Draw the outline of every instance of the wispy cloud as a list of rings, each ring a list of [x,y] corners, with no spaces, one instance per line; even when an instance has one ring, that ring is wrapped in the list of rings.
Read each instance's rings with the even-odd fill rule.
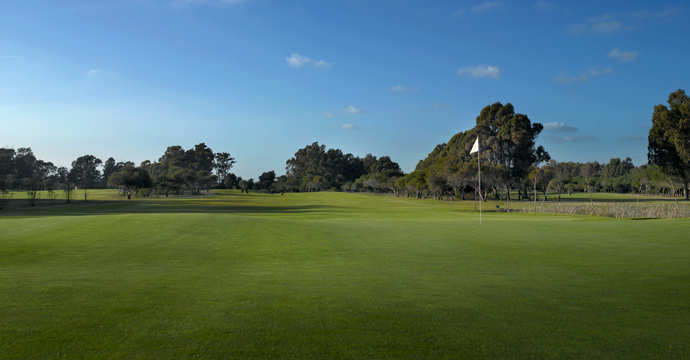
[[[316,61],[307,56],[305,56],[295,53],[289,54],[289,56],[285,58],[286,61],[291,67],[298,68],[308,64],[310,64],[316,67],[322,67],[329,68],[333,66],[333,64],[325,61],[321,60]]]
[[[559,83],[561,83],[565,84],[566,83],[581,82],[583,83],[588,82],[588,77],[583,73],[582,73],[578,76],[569,76],[567,71],[561,71],[561,73],[560,73],[553,78],[554,82]]]
[[[452,12],[452,16],[460,16],[464,14],[469,12],[474,13],[479,13],[486,12],[494,10],[498,10],[504,7],[504,3],[501,1],[485,1],[470,8],[463,7],[459,8]]]
[[[292,54],[286,58],[286,60],[291,67],[296,67],[294,68],[300,67],[313,61],[312,60],[311,58],[294,53]]]
[[[600,76],[600,75],[612,73],[614,71],[610,68],[601,69],[598,67],[590,67],[586,73],[587,75],[592,76]]]
[[[324,67],[328,68],[332,67],[332,63],[331,63],[321,60],[314,62],[314,66],[317,67]]]
[[[556,136],[548,136],[545,138],[547,138],[555,142],[561,143],[568,142],[590,142],[597,141],[597,138],[593,136],[585,136],[581,137],[575,136],[562,136],[564,137]]]
[[[614,71],[610,68],[601,69],[598,67],[590,67],[586,72],[582,72],[576,76],[569,76],[567,71],[563,71],[557,75],[553,78],[554,82],[559,83],[570,83],[577,82],[584,83],[588,82],[591,77],[600,76],[606,74],[612,73]]]
[[[341,114],[342,116],[353,115],[358,115],[365,112],[363,109],[355,107],[351,105],[347,107],[336,111],[330,111],[330,110],[323,113],[323,116],[330,119],[340,115],[337,114]]]
[[[644,20],[648,19],[657,20],[667,20],[673,17],[681,17],[686,9],[687,11],[687,6],[678,6],[674,7],[668,7],[663,10],[655,12],[649,12],[645,11],[633,13],[631,16],[640,19]]]
[[[86,72],[85,77],[90,78],[103,77],[107,77],[113,79],[113,78],[117,78],[119,77],[119,73],[115,71],[103,71],[99,69],[91,69]]]
[[[340,112],[344,114],[359,114],[363,112],[364,111],[360,108],[357,108],[351,105],[344,109],[341,109]]]
[[[566,32],[571,35],[578,36],[588,34],[603,34],[608,35],[617,32],[632,30],[634,27],[625,25],[611,14],[604,14],[604,15],[587,19],[583,22],[571,25]]]
[[[467,74],[473,77],[487,77],[496,79],[500,79],[500,68],[496,66],[482,64],[474,67],[466,66],[458,70],[457,73],[460,76]]]
[[[498,9],[502,7],[504,2],[500,1],[484,1],[483,3],[473,6],[472,9],[473,12],[483,12]]]
[[[549,123],[546,123],[542,126],[544,126],[544,131],[553,132],[577,132],[578,128],[566,125],[565,123],[553,122]]]
[[[592,34],[602,34],[606,35],[621,32],[630,31],[643,28],[650,25],[658,26],[659,24],[669,23],[678,19],[683,19],[689,8],[686,4],[682,6],[667,7],[662,10],[656,11],[627,12],[617,13],[607,13],[601,16],[588,18],[578,23],[573,24],[567,28],[566,32],[571,35],[578,36]]]
[[[340,126],[341,129],[349,130],[352,130],[359,129],[359,127],[357,125],[349,123],[347,123]]]
[[[624,62],[632,61],[636,60],[640,52],[636,51],[621,51],[617,48],[613,48],[607,55],[607,58],[612,58],[617,59]]]
[[[418,93],[421,91],[417,88],[413,87],[398,85],[390,88],[391,91],[398,92],[409,92]]]

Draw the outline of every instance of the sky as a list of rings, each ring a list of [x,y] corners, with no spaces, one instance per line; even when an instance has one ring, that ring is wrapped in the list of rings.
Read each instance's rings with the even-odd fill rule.
[[[611,158],[631,158],[636,166],[646,163],[647,141],[654,105],[665,104],[670,92],[687,88],[690,81],[690,47],[687,42],[690,5],[683,1],[540,1],[274,0],[24,0],[4,2],[0,16],[0,147],[31,147],[38,158],[68,168],[73,160],[87,154],[119,161],[158,161],[168,146],[179,145],[186,149],[203,142],[215,152],[228,152],[238,161],[231,171],[245,178],[255,178],[267,171],[285,174],[285,164],[299,149],[315,142],[358,156],[389,156],[408,173],[439,144],[449,141],[454,134],[472,129],[482,108],[496,102],[511,103],[516,111],[545,126],[537,141],[559,162],[607,161]]]

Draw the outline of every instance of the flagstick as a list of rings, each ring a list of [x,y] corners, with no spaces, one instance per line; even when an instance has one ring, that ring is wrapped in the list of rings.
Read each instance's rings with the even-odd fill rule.
[[[480,154],[479,142],[479,138],[477,135],[477,138],[471,150],[470,151],[470,156],[475,152],[477,152],[478,156],[478,190],[480,209],[480,224],[482,223],[481,214],[482,199],[481,190],[481,175]],[[476,195],[475,197],[475,212],[476,210]]]
[[[480,210],[480,224],[482,223],[482,219],[481,215],[482,211],[481,207],[482,203],[481,186],[481,171],[480,162],[479,160],[480,156],[479,145],[478,148],[478,152],[477,150],[478,156],[478,183],[480,202],[479,200]]]

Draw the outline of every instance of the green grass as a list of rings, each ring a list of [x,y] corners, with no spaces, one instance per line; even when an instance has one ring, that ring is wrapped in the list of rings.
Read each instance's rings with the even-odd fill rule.
[[[451,202],[336,193],[269,195],[227,191],[203,198],[118,200],[113,193],[94,191],[94,202],[29,207],[12,204],[0,219],[0,359],[104,358],[377,359],[423,358],[520,359],[686,358],[690,352],[690,236],[690,220],[626,220],[564,215],[485,213],[480,227],[472,202]]]

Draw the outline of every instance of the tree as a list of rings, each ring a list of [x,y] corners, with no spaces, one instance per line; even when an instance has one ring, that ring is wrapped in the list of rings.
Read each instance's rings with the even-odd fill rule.
[[[238,186],[239,186],[243,194],[248,188],[248,184],[246,180],[243,179],[238,182]]]
[[[543,126],[539,123],[531,123],[530,119],[524,114],[515,113],[512,105],[508,102],[505,106],[499,102],[485,107],[477,118],[475,128],[479,136],[482,148],[485,149],[490,161],[503,166],[503,180],[508,194],[512,184],[522,182],[526,177],[531,166],[535,166],[551,158],[541,145],[535,148],[536,137],[543,131]]]
[[[563,163],[559,163],[555,160],[551,159],[542,167],[543,169],[551,172],[552,176],[551,182],[549,186],[557,189],[559,193],[558,200],[560,201],[561,196],[565,183],[565,178],[566,174]]]
[[[362,159],[365,170],[368,173],[373,173],[372,168],[378,160],[376,156],[374,156],[370,153],[369,153]]]
[[[111,175],[123,169],[124,166],[129,165],[134,166],[134,163],[130,161],[122,162],[116,162],[114,158],[110,156],[103,165],[102,184],[103,187],[107,187],[109,179]],[[143,164],[140,166],[145,169],[152,164],[148,160],[141,163]]]
[[[24,187],[26,191],[30,206],[35,206],[36,201],[40,196],[40,191],[42,187],[43,183],[43,179],[37,176],[32,177],[23,179]]]
[[[0,172],[0,210],[2,210],[14,195],[14,193],[8,189],[7,184],[8,183],[5,175]],[[3,165],[3,157],[10,152],[4,153],[2,152],[8,149],[0,149],[0,171],[2,171],[4,166]],[[12,159],[14,155],[14,150],[12,150]]]
[[[148,172],[141,168],[137,168],[132,165],[125,165],[123,169],[111,175],[107,183],[112,186],[117,186],[123,189],[123,194],[127,195],[128,199],[131,199],[132,194],[136,195],[140,189],[152,187],[152,180]]]
[[[230,174],[227,174],[223,181],[225,188],[230,189],[236,188],[234,187],[237,186],[238,179],[236,175],[232,173],[228,173]]]
[[[35,160],[33,163],[32,175],[30,177],[26,177],[22,179],[28,198],[30,205],[34,206],[37,200],[40,196],[40,192],[43,188],[47,180],[52,174],[56,172],[56,168],[52,163],[39,160]]]
[[[273,184],[275,182],[276,176],[275,172],[273,171],[263,172],[259,177],[259,184],[260,188],[266,189],[270,189],[270,188]]]
[[[594,161],[595,162],[589,162],[582,165],[581,170],[581,176],[584,178],[588,193],[589,193],[590,201],[593,210],[593,202],[591,193],[591,189],[594,185],[592,178],[596,175],[598,166],[598,162]]]
[[[214,161],[215,157],[213,151],[203,143],[201,143],[186,151],[180,146],[172,146],[168,147],[158,163],[150,164],[146,168],[154,170],[155,182],[158,191],[163,191],[167,194],[171,191],[180,191],[184,185],[191,195],[196,195],[200,194],[202,189],[210,187],[211,182],[217,183],[217,177],[211,174],[215,165]]]
[[[224,184],[226,178],[228,174],[234,163],[236,163],[235,159],[227,152],[222,152],[220,153],[216,153],[215,156],[214,168],[216,169],[216,173],[218,177],[218,181]]]
[[[448,187],[447,178],[440,167],[434,166],[427,169],[424,179],[427,188],[435,199],[441,200]]]
[[[531,184],[533,184],[534,190],[534,212],[536,212],[537,192],[537,187],[543,180],[544,176],[544,172],[541,168],[534,167],[532,171],[529,173],[528,177]]]
[[[363,175],[368,173],[361,159],[350,154],[344,154],[340,149],[330,149],[326,150],[326,146],[316,142],[296,152],[293,158],[286,162],[287,187],[297,188],[301,191],[308,191],[312,190],[336,187],[340,187],[349,181],[354,181]],[[315,176],[319,176],[318,186],[313,185]],[[372,165],[375,162],[374,156],[370,156]]]
[[[25,179],[33,177],[37,159],[31,149],[32,148],[19,148],[17,151],[14,161],[15,161],[15,175],[17,181],[21,182]]]
[[[12,184],[7,180],[11,180],[10,177],[14,178],[15,170],[15,160],[16,150],[9,148],[0,148],[0,189],[5,190],[12,187]]]
[[[658,165],[668,177],[679,176],[683,184],[685,200],[690,200],[690,194],[688,190],[688,181],[690,177],[690,98],[680,89],[669,95],[668,101],[669,107],[660,104],[654,107],[652,118],[652,127],[649,132],[648,139],[648,159],[650,164]]]
[[[87,201],[87,189],[93,188],[95,183],[100,180],[100,172],[97,168],[102,164],[102,160],[99,159],[92,155],[85,155],[72,162],[72,167],[70,174],[75,182],[83,187],[84,191],[84,201]]]
[[[111,175],[116,172],[120,170],[116,168],[116,162],[114,158],[110,156],[105,162],[103,166],[103,172],[102,181],[107,187],[107,184]]]
[[[64,183],[63,184],[63,189],[67,203],[70,203],[73,198],[74,200],[75,192],[74,194],[75,188],[74,182],[69,179]]]

